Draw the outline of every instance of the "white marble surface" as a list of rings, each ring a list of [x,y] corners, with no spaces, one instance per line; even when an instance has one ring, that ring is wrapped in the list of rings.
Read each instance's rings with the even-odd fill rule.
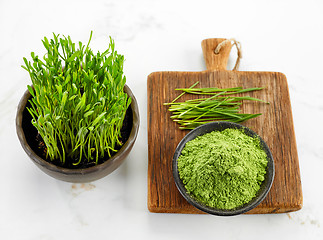
[[[45,1],[35,0],[31,1],[1,0],[0,5],[0,164],[0,239],[191,239],[323,239],[323,210],[322,206],[323,190],[323,147],[322,143],[323,127],[323,83],[322,78],[323,60],[323,1],[217,1],[211,0],[187,1],[167,0],[71,1],[67,0]],[[204,215],[152,214],[147,209],[147,93],[146,82],[148,73],[164,70],[195,71],[205,70],[200,43],[204,39],[211,37],[237,38],[242,44],[243,54],[240,70],[253,71],[277,71],[285,73],[289,83],[300,164],[304,201],[302,210],[288,214],[266,215],[246,215],[226,218]],[[42,53],[41,39],[45,36],[50,37],[52,32],[70,35],[73,40],[87,42],[90,30],[94,31],[92,48],[96,50],[105,49],[109,34],[115,39],[117,50],[126,56],[125,70],[128,83],[138,100],[141,117],[141,125],[137,141],[127,161],[116,171],[103,179],[87,184],[74,184],[58,181],[44,174],[30,161],[21,147],[15,132],[15,115],[18,102],[30,81],[26,72],[21,67],[23,56],[29,56],[31,51]],[[233,51],[228,64],[230,69],[234,64],[235,51]]]

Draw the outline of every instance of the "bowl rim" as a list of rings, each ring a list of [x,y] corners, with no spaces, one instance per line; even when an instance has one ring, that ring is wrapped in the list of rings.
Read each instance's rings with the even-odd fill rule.
[[[27,142],[22,124],[23,120],[23,112],[31,95],[28,88],[24,93],[18,105],[16,117],[16,131],[20,142],[24,150],[30,158],[35,164],[43,167],[47,169],[52,172],[59,173],[66,175],[74,175],[81,176],[86,174],[90,174],[95,172],[99,169],[105,169],[111,165],[120,158],[123,154],[128,152],[132,147],[137,137],[140,123],[139,112],[138,104],[136,99],[130,88],[125,84],[124,86],[124,90],[129,96],[132,100],[130,105],[132,110],[133,121],[133,125],[131,131],[127,140],[123,145],[119,151],[107,161],[97,165],[86,168],[73,169],[61,167],[47,161],[37,155]]]
[[[204,124],[192,130],[184,136],[177,146],[173,157],[172,166],[173,177],[177,188],[183,197],[192,205],[196,208],[202,211],[213,215],[222,216],[232,216],[241,214],[247,212],[256,207],[262,202],[267,195],[271,188],[274,179],[275,171],[274,160],[271,152],[265,141],[255,132],[249,128],[243,125],[231,122],[225,121],[218,121]],[[213,131],[219,130],[220,131],[227,128],[232,128],[243,129],[246,134],[254,137],[258,137],[263,148],[267,155],[268,163],[267,163],[265,179],[262,184],[257,196],[247,203],[237,208],[229,210],[213,208],[205,205],[201,203],[194,199],[191,195],[187,193],[186,189],[182,181],[179,176],[177,162],[178,157],[180,156],[183,149],[188,141],[192,140],[197,137]]]

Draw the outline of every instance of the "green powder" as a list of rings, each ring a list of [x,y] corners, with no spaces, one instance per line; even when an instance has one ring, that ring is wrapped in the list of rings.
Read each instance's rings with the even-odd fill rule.
[[[266,152],[262,149],[259,139],[251,137],[245,134],[243,130],[229,128],[222,131],[214,131],[198,137],[186,143],[181,155],[178,159],[178,171],[188,193],[193,196],[196,200],[203,203],[208,206],[223,209],[232,209],[240,206],[252,200],[256,195],[265,176],[267,163],[268,162]]]

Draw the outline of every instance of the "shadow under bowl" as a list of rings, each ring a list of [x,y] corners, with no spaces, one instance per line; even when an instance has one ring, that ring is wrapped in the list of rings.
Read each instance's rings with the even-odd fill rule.
[[[192,205],[196,208],[202,211],[213,215],[224,216],[229,216],[238,215],[249,211],[259,205],[266,196],[271,188],[274,177],[275,172],[274,163],[273,157],[270,150],[267,145],[260,136],[250,129],[242,125],[230,122],[221,121],[219,122],[213,122],[202,125],[189,132],[181,141],[178,145],[175,151],[172,164],[173,170],[173,175],[175,183],[179,191],[184,198]],[[259,190],[256,195],[252,200],[245,204],[239,207],[232,209],[223,209],[213,208],[201,203],[192,197],[186,190],[185,186],[182,181],[179,175],[177,161],[186,143],[192,140],[197,137],[213,131],[221,131],[228,128],[243,129],[245,134],[254,138],[256,137],[259,138],[262,149],[266,152],[267,156],[268,162],[266,170],[265,178],[261,185]]]

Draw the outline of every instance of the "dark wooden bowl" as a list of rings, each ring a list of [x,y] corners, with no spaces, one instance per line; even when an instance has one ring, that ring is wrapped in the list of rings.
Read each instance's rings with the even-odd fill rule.
[[[29,130],[28,128],[33,128],[32,124],[26,118],[26,107],[28,100],[31,96],[28,89],[24,94],[18,106],[16,118],[16,129],[18,137],[23,148],[31,160],[44,172],[57,179],[69,182],[80,183],[89,182],[97,180],[104,177],[112,172],[122,164],[130,152],[135,142],[138,133],[139,125],[139,111],[136,99],[129,87],[125,84],[124,90],[132,100],[130,107],[132,115],[132,128],[128,139],[117,153],[105,162],[91,167],[80,169],[71,169],[57,166],[45,160],[36,153],[31,146],[30,141],[30,137],[26,136]]]
[[[230,122],[220,121],[222,122],[214,122],[205,124],[198,127],[188,133],[181,141],[176,148],[175,153],[173,159],[173,176],[177,187],[179,191],[186,200],[192,205],[198,209],[202,211],[213,215],[224,216],[231,216],[241,214],[249,211],[259,205],[261,201],[265,198],[271,187],[274,179],[275,170],[274,165],[273,157],[270,150],[267,145],[260,136],[250,129],[242,125]],[[266,172],[265,179],[262,183],[259,190],[254,198],[249,202],[237,208],[228,210],[222,209],[213,208],[205,205],[201,203],[196,200],[187,192],[185,187],[182,181],[179,176],[178,169],[177,160],[181,153],[187,142],[197,137],[213,131],[221,131],[228,128],[232,128],[243,129],[246,135],[253,137],[257,137],[260,139],[260,143],[264,151],[266,152],[268,161]]]

